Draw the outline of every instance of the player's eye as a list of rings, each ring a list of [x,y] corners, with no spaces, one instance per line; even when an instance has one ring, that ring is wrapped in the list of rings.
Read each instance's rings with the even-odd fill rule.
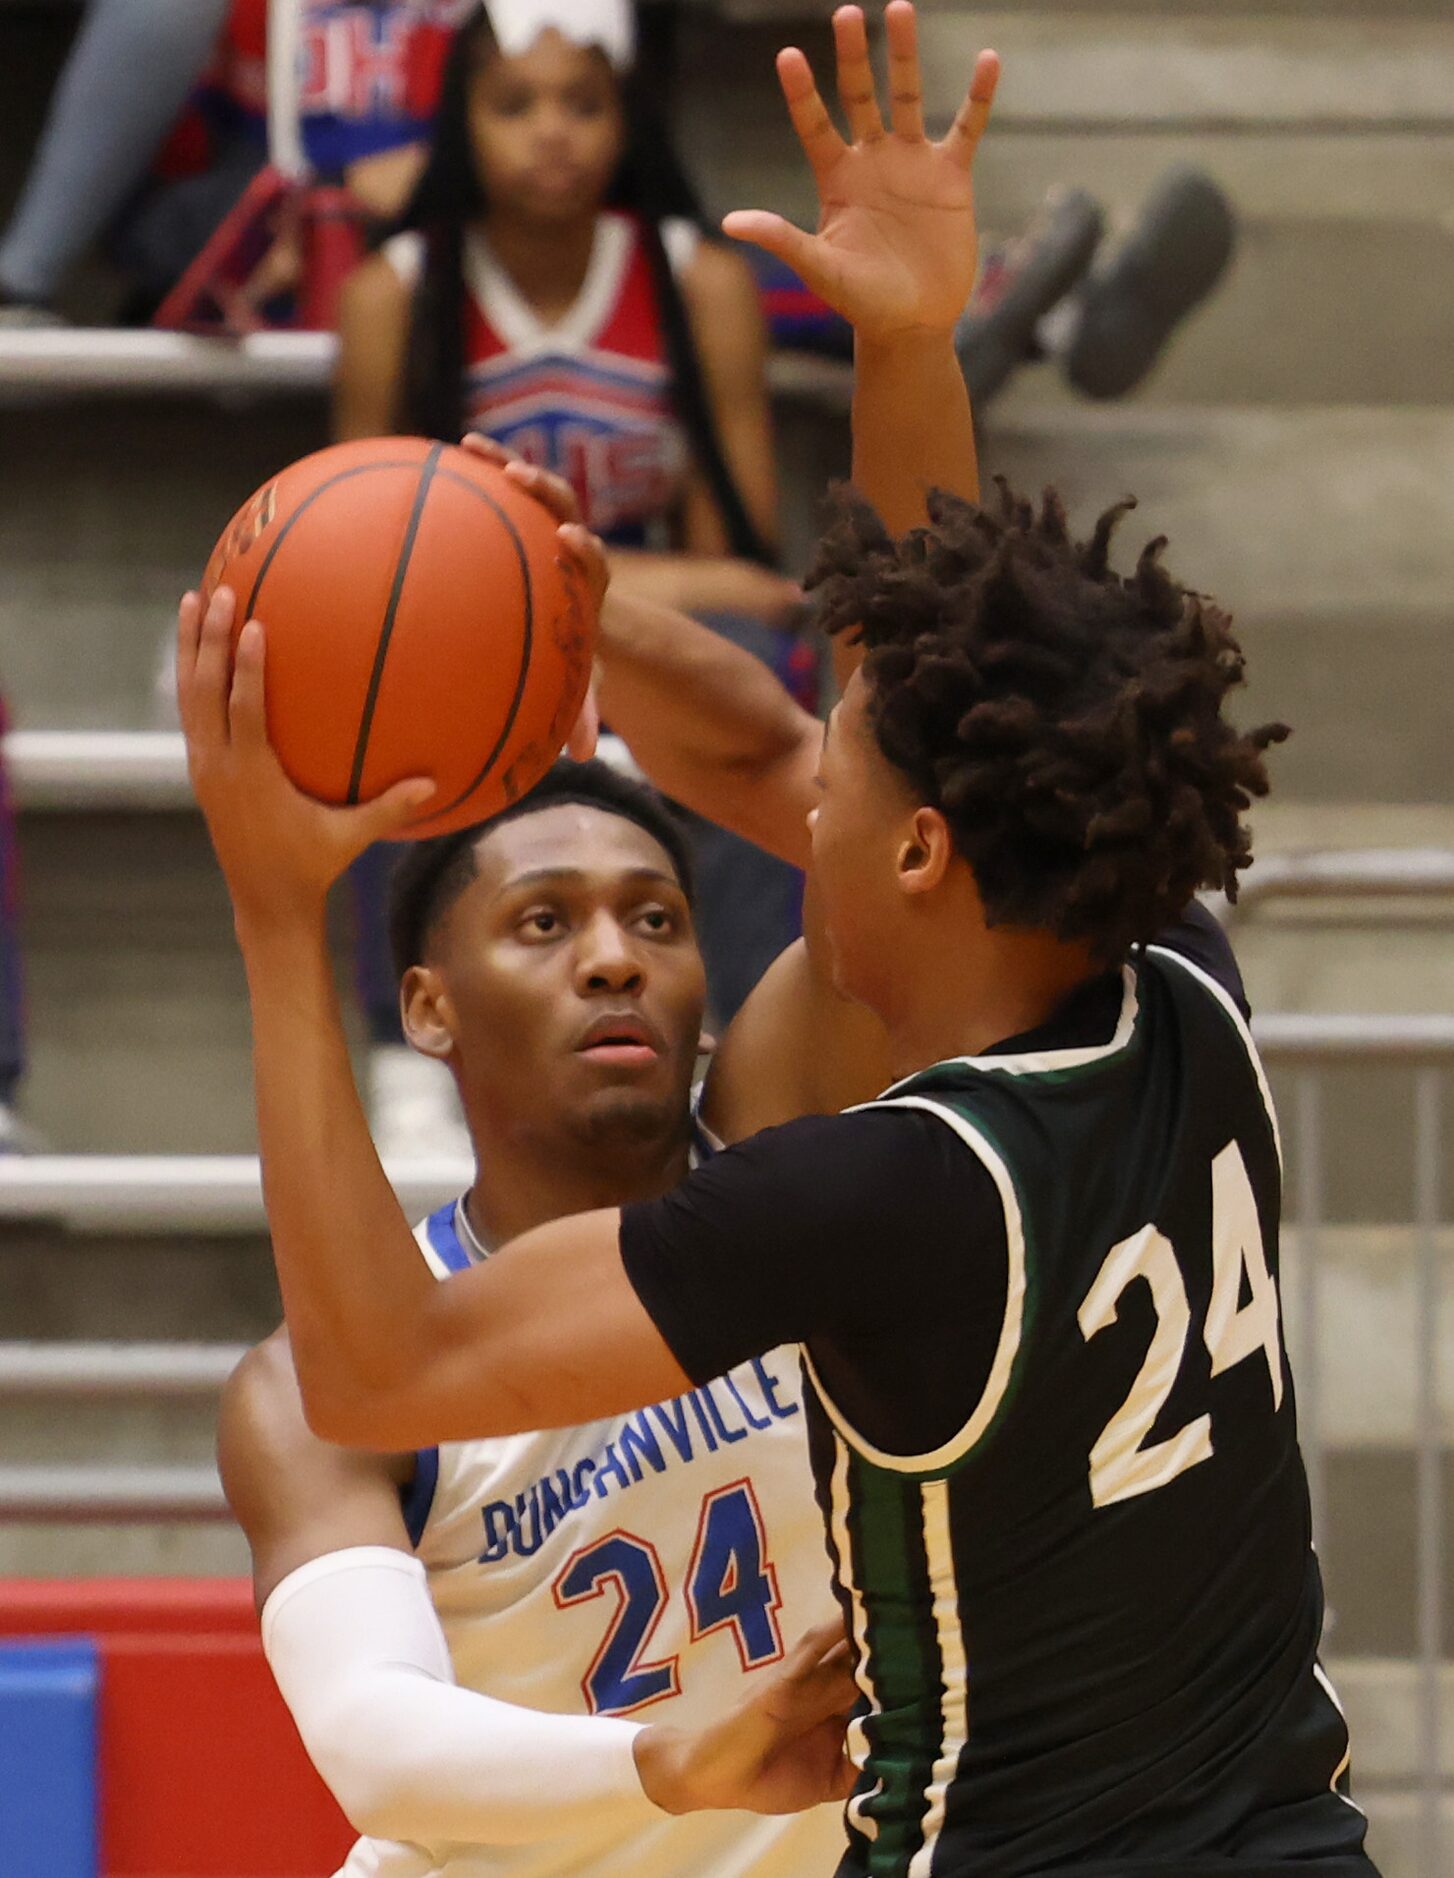
[[[557,937],[564,929],[564,923],[557,912],[548,908],[535,908],[526,913],[521,920],[517,929],[526,939]]]
[[[667,908],[660,906],[650,906],[643,909],[637,916],[637,924],[652,936],[660,936],[665,937],[674,935],[678,929],[677,917]]]

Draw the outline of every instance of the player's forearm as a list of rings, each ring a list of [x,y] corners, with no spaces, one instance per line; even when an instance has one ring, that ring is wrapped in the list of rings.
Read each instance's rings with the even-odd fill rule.
[[[854,486],[872,503],[890,530],[897,534],[926,522],[925,498],[930,488],[940,487],[971,501],[978,499],[978,471],[970,400],[949,332],[883,344],[858,340],[855,352],[855,382],[852,417]]]
[[[321,904],[314,918],[238,920],[252,1004],[255,1093],[265,1202],[297,1373],[310,1423],[327,1438],[370,1446],[368,1399],[408,1372],[434,1289],[374,1147],[348,1059]]]
[[[600,702],[603,718],[621,734],[653,781],[692,809],[800,865],[806,858],[805,817],[813,802],[812,780],[821,743],[821,724],[796,704],[778,680],[751,654],[681,614],[612,592],[602,613]]]
[[[855,488],[873,505],[889,529],[897,535],[927,522],[926,496],[930,488],[943,488],[972,501],[978,498],[978,468],[970,400],[949,332],[879,344],[856,338],[852,427],[852,478]],[[834,674],[841,690],[863,657],[863,648],[839,635],[833,643]]]
[[[663,1816],[646,1793],[633,1756],[640,1725],[612,1718],[558,1715],[520,1707],[456,1685],[445,1639],[418,1559],[380,1547],[364,1545],[320,1556],[285,1578],[268,1599],[262,1618],[267,1659],[315,1766],[356,1828],[374,1836],[433,1845],[445,1842],[495,1846],[536,1842],[573,1833],[638,1832]]]

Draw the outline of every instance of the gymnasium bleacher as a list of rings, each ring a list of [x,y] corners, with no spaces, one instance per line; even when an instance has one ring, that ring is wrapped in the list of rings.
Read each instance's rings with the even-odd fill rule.
[[[1371,891],[1268,896],[1236,929],[1254,1007],[1271,1018],[1454,1013],[1454,767],[1449,763],[1454,575],[1454,26],[1445,0],[1029,1],[1012,9],[922,0],[931,113],[947,118],[975,45],[997,45],[1008,73],[977,178],[985,227],[1017,229],[1056,179],[1082,183],[1123,219],[1170,163],[1191,160],[1215,174],[1238,206],[1243,240],[1231,278],[1135,399],[1103,408],[1075,400],[1048,369],[1025,374],[987,417],[984,465],[1030,487],[1055,479],[1079,516],[1131,489],[1143,503],[1128,532],[1169,533],[1176,570],[1235,608],[1252,665],[1246,715],[1286,715],[1298,733],[1275,760],[1276,798],[1255,815],[1261,852],[1372,850],[1396,856]],[[196,1728],[222,1703],[268,1704],[241,1589],[246,1550],[223,1516],[211,1455],[216,1386],[238,1350],[277,1321],[253,1152],[245,997],[225,901],[157,695],[157,661],[178,592],[195,577],[218,526],[267,471],[323,441],[329,340],[304,334],[222,343],[71,330],[0,335],[0,674],[16,723],[7,751],[20,806],[32,1065],[23,1104],[47,1151],[0,1165],[0,1631],[135,1636],[140,1607],[169,1651],[190,1632],[253,1665],[199,1687]],[[1454,1264],[1454,1118],[1443,1054],[1425,1045],[1317,1070],[1293,1049],[1270,1055],[1289,1154],[1288,1316],[1304,1401],[1321,1424],[1314,1471],[1332,1615],[1325,1658],[1353,1719],[1357,1789],[1387,1878],[1441,1878],[1454,1854],[1454,1470],[1454,1335],[1435,1307]],[[808,211],[804,179],[780,121],[770,62],[789,17],[820,47],[827,5],[702,0],[683,26],[679,134],[710,201]],[[774,365],[792,551],[805,550],[817,491],[846,465],[842,370],[786,358]],[[75,9],[63,0],[0,0],[0,211],[13,192]],[[327,1853],[250,1848],[251,1865],[160,1864],[156,1839],[125,1839],[135,1790],[106,1813],[111,1878],[305,1878]],[[454,1164],[390,1168],[415,1211],[462,1183]],[[9,1658],[0,1650],[0,1784],[4,1776]],[[1443,1185],[1419,1195],[1421,1127]],[[72,1692],[86,1681],[73,1652],[50,1666]],[[89,1593],[34,1580],[107,1580]],[[175,1581],[155,1595],[115,1580]]]

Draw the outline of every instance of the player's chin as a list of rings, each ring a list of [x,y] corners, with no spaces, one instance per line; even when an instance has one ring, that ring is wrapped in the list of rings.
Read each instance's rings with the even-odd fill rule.
[[[604,1084],[585,1096],[574,1108],[581,1135],[592,1140],[614,1139],[622,1143],[671,1142],[681,1133],[684,1102],[680,1092],[660,1085],[650,1087],[621,1080]]]

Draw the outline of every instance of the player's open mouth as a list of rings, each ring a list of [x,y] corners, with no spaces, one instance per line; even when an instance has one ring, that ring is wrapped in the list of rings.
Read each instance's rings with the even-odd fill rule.
[[[638,1017],[630,1015],[603,1015],[589,1026],[577,1047],[577,1052],[602,1065],[626,1068],[648,1068],[657,1061],[661,1053],[660,1041],[652,1027]]]

